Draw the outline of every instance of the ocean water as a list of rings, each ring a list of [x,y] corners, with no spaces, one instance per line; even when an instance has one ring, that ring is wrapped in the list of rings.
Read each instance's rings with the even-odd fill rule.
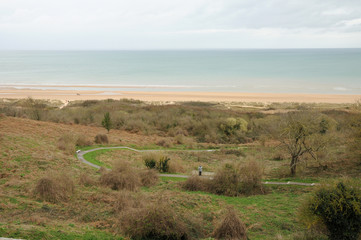
[[[46,89],[50,85],[57,89],[67,89],[63,85],[74,86],[70,89],[93,89],[85,86],[96,86],[100,89],[107,90],[160,91],[200,91],[223,92],[282,93],[321,93],[344,94],[361,94],[361,49],[286,49],[284,50],[195,50],[131,51],[0,51],[0,87],[12,85],[19,88],[23,85],[32,85]],[[101,88],[105,86],[114,86],[114,88]]]

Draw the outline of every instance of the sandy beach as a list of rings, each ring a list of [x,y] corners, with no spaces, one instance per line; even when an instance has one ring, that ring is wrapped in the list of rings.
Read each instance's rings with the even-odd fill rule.
[[[48,90],[35,89],[0,88],[0,98],[27,98],[57,100],[65,101],[84,100],[120,99],[126,98],[147,101],[159,101],[163,102],[180,101],[197,101],[220,102],[261,102],[263,103],[278,102],[331,103],[353,103],[361,98],[361,95],[312,94],[301,94],[257,93],[237,93],[215,92],[188,92],[184,91],[178,92],[166,91],[162,92],[144,91],[113,91],[110,87],[108,91],[90,90],[61,90],[47,89]]]

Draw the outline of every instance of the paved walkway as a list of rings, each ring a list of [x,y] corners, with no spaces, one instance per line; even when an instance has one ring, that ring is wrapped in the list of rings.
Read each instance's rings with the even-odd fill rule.
[[[84,158],[84,155],[90,152],[101,150],[110,149],[125,149],[141,153],[143,152],[147,152],[168,151],[177,151],[198,152],[210,152],[219,151],[219,149],[196,150],[157,150],[159,149],[151,150],[140,150],[129,147],[123,146],[119,146],[121,147],[104,147],[96,148],[84,151],[82,151],[78,150],[76,154],[79,160],[84,163],[95,168],[100,169],[100,166],[99,166],[88,161]],[[318,184],[316,183],[309,183],[293,182],[289,181],[287,182],[283,182],[265,181],[267,182],[263,182],[263,184],[268,185],[289,185],[310,186],[314,186]],[[159,176],[169,177],[182,178],[188,178],[191,176],[187,175],[167,174],[159,174]],[[202,175],[211,178],[215,174],[210,172],[206,172]],[[192,172],[193,176],[198,174],[197,170]]]

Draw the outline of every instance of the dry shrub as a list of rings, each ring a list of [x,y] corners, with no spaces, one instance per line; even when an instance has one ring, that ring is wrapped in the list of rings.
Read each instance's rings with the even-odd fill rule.
[[[74,154],[75,152],[76,136],[69,134],[65,134],[58,139],[58,143],[57,144],[58,148],[68,154]]]
[[[78,136],[76,143],[76,146],[81,146],[79,147],[88,146],[92,145],[92,142],[83,135],[79,135],[81,136]]]
[[[238,167],[233,164],[225,164],[222,168],[218,169],[213,179],[208,179],[202,178],[195,176],[188,178],[185,182],[181,183],[183,189],[191,191],[207,191],[218,195],[233,196],[238,196],[243,194],[247,195],[264,193],[264,189],[262,183],[263,169],[257,162],[251,161],[245,164]]]
[[[125,190],[121,190],[118,194],[115,202],[114,207],[115,212],[120,212],[133,206],[134,198],[130,191]]]
[[[164,148],[169,148],[173,146],[173,144],[171,140],[167,139],[161,139],[163,140],[159,140],[156,144],[159,146],[166,147]]]
[[[209,187],[209,191],[216,194],[221,195],[232,196],[236,196],[240,195],[241,189],[241,180],[240,175],[237,168],[232,164],[225,164],[222,168],[217,171],[214,177],[210,182]]]
[[[185,170],[183,164],[178,160],[174,160],[172,159],[169,164],[169,168],[168,172],[171,173],[176,173],[185,172]]]
[[[183,189],[190,191],[207,191],[208,189],[209,181],[211,180],[207,179],[204,179],[198,176],[191,176],[185,181],[181,183]]]
[[[142,185],[143,186],[149,187],[155,185],[159,180],[159,178],[157,172],[155,170],[149,169],[151,170],[145,170],[140,172],[140,176]]]
[[[79,178],[79,184],[86,186],[91,186],[96,185],[96,181],[92,178],[86,173],[82,173]]]
[[[142,239],[147,240],[156,239],[179,240],[183,240],[189,239],[189,235],[188,230],[185,223],[178,216],[171,206],[166,202],[160,201],[158,202],[149,204],[143,207],[139,208],[132,208],[127,211],[123,212],[120,216],[119,222],[119,226],[123,234],[127,235],[133,239]]]
[[[101,184],[109,187],[114,190],[124,189],[128,190],[133,191],[137,190],[140,187],[141,183],[139,176],[136,174],[136,170],[131,167],[129,163],[125,162],[118,162],[111,171],[104,172],[100,178],[100,182]]]
[[[241,193],[248,195],[264,193],[264,190],[262,182],[263,174],[263,168],[258,162],[254,161],[249,161],[244,164],[240,166],[239,170],[241,179]]]
[[[56,203],[60,201],[65,201],[69,199],[71,195],[74,191],[74,184],[71,177],[66,174],[62,173],[61,174],[53,173],[43,177],[39,179],[35,187],[33,192],[36,197],[42,200],[50,202]]]
[[[95,137],[95,143],[100,144],[108,144],[109,142],[107,135],[103,134],[97,134]]]
[[[216,239],[238,240],[246,240],[247,238],[246,231],[246,227],[245,225],[240,219],[237,215],[235,210],[233,208],[229,208],[224,218],[215,229],[212,235]]]
[[[123,212],[121,211],[127,210],[133,208],[139,208],[144,206],[145,198],[144,196],[138,193],[135,196],[135,193],[127,190],[121,190],[116,197],[116,201],[114,203],[114,211],[118,213]]]

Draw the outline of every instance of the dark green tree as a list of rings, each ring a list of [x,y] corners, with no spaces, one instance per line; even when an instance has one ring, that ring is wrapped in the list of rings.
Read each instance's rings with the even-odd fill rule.
[[[112,125],[110,116],[109,112],[108,112],[104,114],[104,119],[102,121],[102,125],[106,130],[107,128],[108,134],[110,130]]]

